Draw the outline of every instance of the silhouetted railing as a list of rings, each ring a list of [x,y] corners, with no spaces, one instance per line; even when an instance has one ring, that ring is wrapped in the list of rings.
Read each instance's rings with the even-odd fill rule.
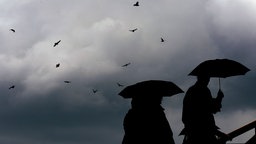
[[[256,144],[256,120],[240,128],[235,130],[232,132],[228,134],[230,138],[231,139],[232,139],[238,136],[243,134],[244,133],[253,129],[255,129],[255,133],[253,137],[246,142],[245,144]],[[224,143],[226,143],[225,141]]]

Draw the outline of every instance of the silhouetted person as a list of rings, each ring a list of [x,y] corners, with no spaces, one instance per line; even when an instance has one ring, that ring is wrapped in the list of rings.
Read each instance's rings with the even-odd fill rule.
[[[123,144],[174,144],[173,135],[173,134],[168,121],[165,115],[164,110],[161,105],[162,97],[163,96],[153,96],[149,95],[145,96],[137,96],[137,95],[132,98],[131,105],[132,107],[125,116],[123,124],[125,133],[122,143]]]
[[[215,124],[215,120],[213,114],[220,111],[222,98],[224,97],[224,94],[219,90],[218,94],[216,98],[213,98],[209,89],[207,86],[210,80],[210,77],[204,76],[198,76],[197,82],[191,87],[187,91],[183,101],[183,107],[182,120],[184,124],[185,128],[183,129],[182,134],[185,135],[184,139],[183,144],[217,144],[217,136],[220,137],[227,137],[227,135],[219,131],[217,126]]]

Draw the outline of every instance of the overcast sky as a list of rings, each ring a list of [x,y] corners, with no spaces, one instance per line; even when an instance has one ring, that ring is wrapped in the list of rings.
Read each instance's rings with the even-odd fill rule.
[[[120,144],[124,133],[122,125],[124,116],[130,107],[130,100],[121,98],[118,94],[123,88],[117,86],[117,82],[126,86],[143,80],[156,79],[168,80],[174,82],[185,91],[195,82],[195,77],[188,76],[189,72],[200,63],[208,59],[227,58],[240,62],[251,70],[246,75],[221,79],[221,87],[225,95],[221,113],[216,114],[216,123],[226,134],[256,119],[255,90],[256,80],[255,65],[256,41],[256,0],[140,0],[140,7],[132,6],[137,1],[127,0],[13,0],[0,0],[0,64],[1,68],[0,75],[0,143],[9,144]],[[166,114],[174,133],[174,138],[177,144],[181,144],[183,136],[177,136],[183,127],[181,120],[183,94],[179,94],[169,98],[164,98],[163,105]],[[216,95],[218,88],[218,80],[213,78],[209,85],[212,95]],[[247,135],[234,139],[235,142],[244,142],[254,133],[250,131]],[[62,40],[56,47],[52,47],[58,40]],[[136,27],[138,31],[132,32],[128,31]],[[126,67],[121,66],[127,63],[132,63]],[[93,93],[92,89],[97,89],[99,92]],[[60,67],[55,67],[56,63],[60,63]],[[166,41],[161,43],[161,36]],[[14,89],[7,89],[14,84]],[[9,30],[15,28],[15,33]],[[72,82],[67,85],[66,80]]]

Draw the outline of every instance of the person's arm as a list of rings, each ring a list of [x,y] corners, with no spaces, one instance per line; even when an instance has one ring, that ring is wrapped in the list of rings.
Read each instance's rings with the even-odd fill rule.
[[[218,137],[219,142],[222,144],[223,143],[224,144],[228,141],[231,141],[232,140],[229,135],[218,130],[217,130],[216,134]]]
[[[224,96],[223,92],[219,89],[216,99],[217,102],[221,103]]]
[[[220,90],[219,90],[216,98],[213,99],[213,101],[214,105],[213,103],[214,107],[213,112],[216,113],[221,111],[222,106],[221,102],[222,104],[222,100],[224,96],[223,92]]]

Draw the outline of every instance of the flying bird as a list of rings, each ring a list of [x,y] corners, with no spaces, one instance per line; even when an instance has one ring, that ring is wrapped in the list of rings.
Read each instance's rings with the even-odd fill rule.
[[[15,87],[15,85],[13,85],[8,88],[10,89],[14,89]]]
[[[138,1],[134,4],[132,5],[134,6],[139,6],[139,2]]]
[[[119,83],[116,84],[120,87],[124,87],[125,86]]]
[[[14,34],[16,32],[15,29],[10,29],[10,32],[11,30]]]
[[[134,32],[138,30],[136,27],[135,29],[128,30],[131,32]]]
[[[55,42],[53,47],[55,47],[62,41],[60,40],[56,42]]]
[[[96,89],[92,89],[93,93],[97,93],[99,91]]]
[[[161,42],[164,42],[165,41],[161,36]]]
[[[57,65],[56,63],[56,68],[60,67],[60,63],[58,63]]]
[[[71,83],[71,81],[64,81],[64,83]]]
[[[130,63],[127,63],[123,65],[122,66],[122,67],[126,67],[130,65],[132,63],[128,62]]]

